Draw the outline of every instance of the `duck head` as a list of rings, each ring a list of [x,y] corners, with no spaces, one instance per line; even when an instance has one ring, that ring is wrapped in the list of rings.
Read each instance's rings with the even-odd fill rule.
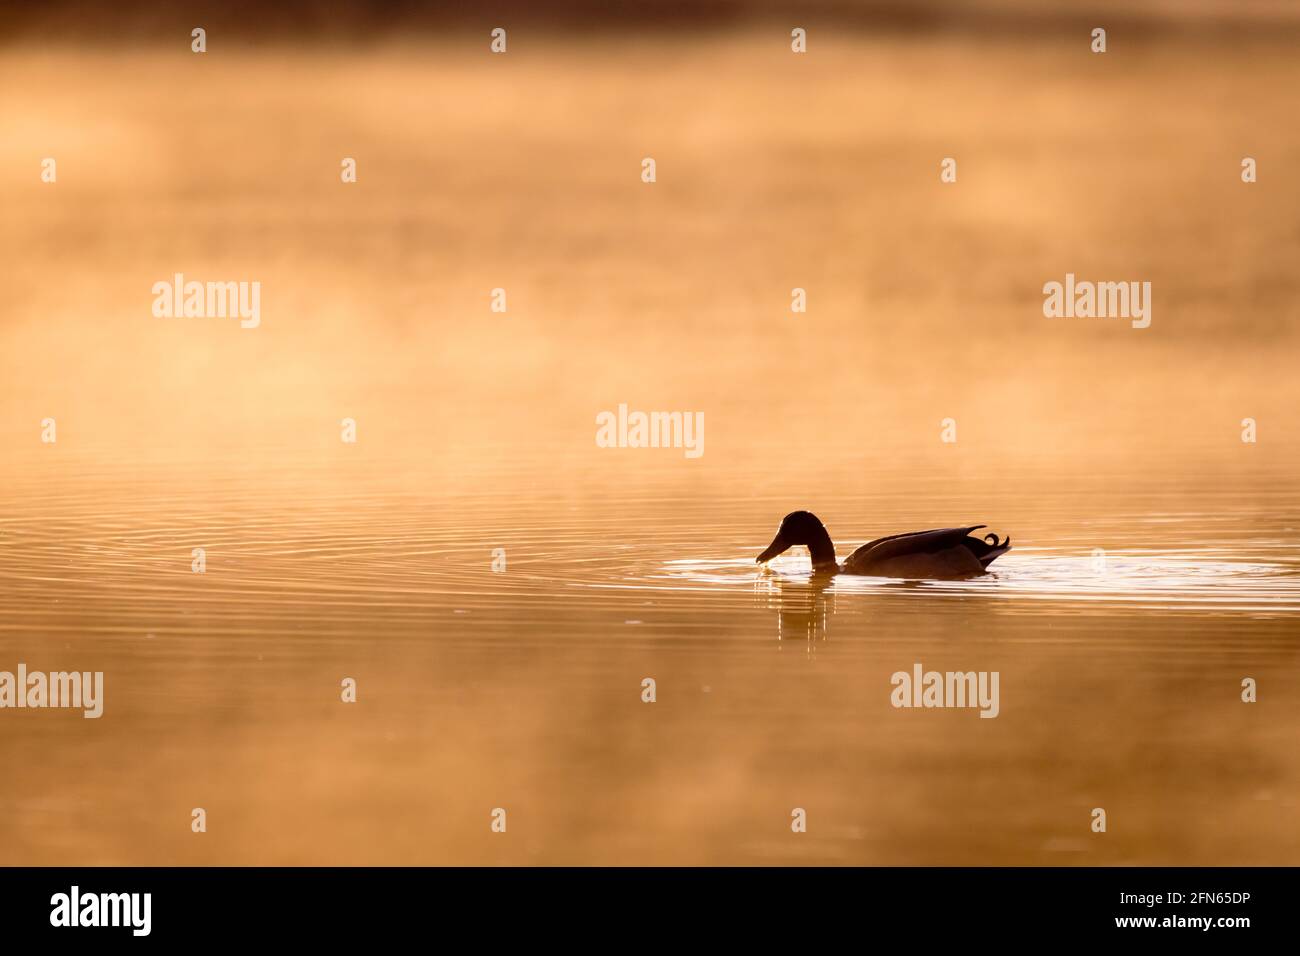
[[[756,559],[757,564],[767,562],[794,546],[801,545],[808,547],[814,567],[836,565],[834,546],[828,533],[819,519],[809,511],[794,511],[784,518],[772,542]]]

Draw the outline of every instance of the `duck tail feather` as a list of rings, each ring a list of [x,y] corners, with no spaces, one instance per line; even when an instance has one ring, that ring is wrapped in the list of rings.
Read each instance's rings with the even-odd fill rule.
[[[979,557],[980,563],[986,567],[999,557],[1011,549],[1011,540],[1009,535],[999,540],[995,535],[989,534],[985,539],[989,546],[986,552]],[[993,542],[988,542],[989,537],[993,539]]]

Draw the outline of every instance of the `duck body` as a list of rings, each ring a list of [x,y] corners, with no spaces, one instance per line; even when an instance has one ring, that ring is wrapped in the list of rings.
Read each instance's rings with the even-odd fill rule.
[[[755,559],[761,564],[796,545],[807,545],[816,571],[891,578],[955,580],[986,574],[988,565],[1011,548],[1010,537],[999,539],[994,533],[977,538],[970,533],[986,526],[979,525],[895,534],[869,542],[852,552],[841,565],[837,562],[833,544],[824,526],[810,511],[796,511],[785,517],[771,545]]]

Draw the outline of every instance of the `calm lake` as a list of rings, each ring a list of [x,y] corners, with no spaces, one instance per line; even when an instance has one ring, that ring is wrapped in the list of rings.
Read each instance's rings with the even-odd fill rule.
[[[1300,858],[1300,429],[1295,421],[1300,179],[1281,170],[1297,154],[1295,49],[1266,39],[1133,38],[1142,55],[1098,58],[1057,38],[836,37],[796,60],[784,38],[740,33],[690,39],[521,39],[500,62],[452,43],[351,52],[94,50],[8,48],[0,65],[6,295],[0,341],[0,669],[104,671],[104,716],[36,709],[0,711],[0,864],[1295,864]],[[812,581],[802,548],[761,569],[753,563],[785,513],[805,507],[823,518],[840,553],[886,533],[983,522],[1015,543],[988,577],[968,582]],[[151,315],[151,286],[175,275],[261,283],[261,323]],[[1152,323],[1043,316],[1042,286],[1065,276],[1152,283]],[[1000,713],[891,707],[891,674],[925,669],[1000,673]],[[596,447],[596,415],[618,407],[705,413],[704,451]],[[58,183],[40,182],[38,158],[58,157]],[[1260,182],[1240,182],[1245,155],[1260,157]],[[958,182],[940,184],[939,161],[957,157]],[[357,158],[358,182],[340,183],[341,158]],[[494,288],[508,291],[508,312],[489,311]],[[807,290],[807,313],[790,312],[793,288]],[[654,185],[639,179],[644,156],[659,164]]]

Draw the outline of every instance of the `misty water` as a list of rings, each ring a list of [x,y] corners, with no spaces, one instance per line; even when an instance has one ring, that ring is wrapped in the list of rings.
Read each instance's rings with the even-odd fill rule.
[[[1140,55],[1091,60],[1064,39],[838,35],[797,61],[782,37],[736,34],[613,41],[547,35],[496,62],[455,43],[364,51],[236,50],[195,63],[186,50],[13,48],[0,63],[6,298],[0,341],[0,669],[104,671],[104,716],[31,708],[0,713],[0,864],[868,863],[873,864],[1286,864],[1300,859],[1300,502],[1295,343],[1297,179],[1271,172],[1296,151],[1294,51],[1262,39],[1131,37]],[[840,554],[886,533],[980,523],[1015,543],[986,578],[956,583],[814,578],[799,548],[763,569],[753,563],[785,513],[805,507],[825,521]],[[1041,287],[1068,275],[1152,283],[1151,324],[1043,317]],[[260,324],[153,316],[151,286],[179,272],[200,280],[260,281]],[[891,707],[891,674],[925,669],[1000,672],[1000,713]],[[619,406],[705,414],[704,453],[596,446],[597,416]],[[40,183],[32,157],[59,156],[58,186]],[[1271,173],[1245,187],[1238,164],[1250,153]],[[941,157],[959,158],[958,183],[939,184]],[[358,182],[338,182],[342,156],[358,157]],[[658,158],[658,182],[639,181],[645,155]],[[488,311],[496,287],[509,290],[509,312]],[[807,313],[790,313],[792,288],[807,289]],[[1093,808],[1107,810],[1107,833],[1091,832]],[[493,809],[508,811],[508,832],[491,832]],[[192,809],[206,809],[207,833],[191,832]],[[792,809],[807,811],[807,833],[791,832]]]

